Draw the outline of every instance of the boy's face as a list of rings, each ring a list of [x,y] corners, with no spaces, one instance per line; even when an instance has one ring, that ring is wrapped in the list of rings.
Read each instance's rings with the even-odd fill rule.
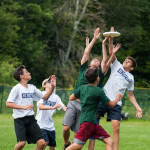
[[[51,84],[52,83],[48,82],[44,85],[44,88],[49,88],[50,89],[51,88]]]
[[[95,68],[99,69],[100,63],[101,62],[97,59],[93,59],[90,64],[89,67],[91,68]]]
[[[132,63],[133,62],[129,59],[125,59],[125,61],[123,63],[123,67],[124,69],[129,71],[133,70]]]
[[[21,75],[21,79],[23,79],[28,80],[28,81],[32,79],[31,76],[31,74],[25,69],[23,69],[23,75]]]

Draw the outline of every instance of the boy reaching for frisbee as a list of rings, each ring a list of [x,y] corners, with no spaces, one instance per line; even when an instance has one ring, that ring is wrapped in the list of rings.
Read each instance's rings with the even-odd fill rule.
[[[113,146],[113,141],[110,137],[110,136],[97,122],[97,112],[99,101],[101,101],[104,105],[108,105],[110,107],[114,107],[122,97],[120,93],[117,94],[115,99],[112,101],[106,96],[102,88],[97,87],[99,80],[98,70],[95,68],[90,68],[86,70],[85,74],[86,80],[87,78],[88,83],[87,85],[83,85],[79,88],[75,90],[74,91],[72,95],[69,98],[70,101],[74,100],[78,98],[80,99],[81,107],[80,127],[79,130],[75,136],[74,141],[75,142],[66,149],[67,150],[74,150],[74,149],[78,150],[82,149],[83,146],[90,137],[94,137],[95,139],[102,140],[105,144],[105,149],[108,150],[112,150]]]
[[[128,95],[131,102],[134,106],[136,108],[137,112],[136,114],[137,118],[141,118],[142,116],[142,111],[136,100],[133,92],[134,88],[134,78],[132,74],[129,72],[135,69],[137,65],[135,59],[132,57],[127,57],[123,63],[122,65],[117,59],[115,55],[113,55],[112,63],[110,67],[111,68],[111,72],[110,76],[103,89],[106,95],[109,99],[114,99],[117,93],[120,92],[123,97],[126,90],[127,88],[128,92]],[[114,144],[113,149],[114,150],[118,150],[119,148],[120,132],[119,134],[120,128],[121,114],[122,104],[122,100],[121,102],[120,100],[114,108],[109,108],[108,106],[104,106],[101,102],[98,108],[98,112],[99,118],[102,117],[104,117],[104,114],[107,113],[107,121],[112,121],[113,137]],[[110,45],[109,54],[112,55],[113,43],[113,38],[110,38]],[[90,146],[89,150],[94,150],[94,143],[91,142],[91,148]],[[112,31],[114,31],[114,28],[112,28]]]

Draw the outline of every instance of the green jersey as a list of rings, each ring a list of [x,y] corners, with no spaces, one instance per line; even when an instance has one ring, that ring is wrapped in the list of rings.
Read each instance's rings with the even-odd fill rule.
[[[78,74],[78,79],[74,87],[74,91],[75,90],[83,85],[89,84],[88,83],[88,82],[84,74],[85,72],[88,68],[88,61],[87,61],[82,65],[80,66],[79,75]],[[100,79],[98,86],[98,87],[102,87],[102,82],[104,78],[104,74],[102,72],[100,67],[98,71]]]
[[[81,111],[80,124],[82,124],[84,122],[90,122],[96,124],[97,124],[97,115],[98,105],[100,101],[105,105],[110,101],[108,97],[105,94],[102,88],[97,87],[89,85],[89,84],[85,85],[84,85],[79,88],[75,90],[74,91],[73,93],[75,97],[80,98],[81,107]]]

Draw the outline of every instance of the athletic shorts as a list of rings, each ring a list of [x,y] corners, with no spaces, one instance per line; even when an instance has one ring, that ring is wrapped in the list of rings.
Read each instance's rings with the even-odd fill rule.
[[[67,107],[67,109],[65,113],[64,119],[62,124],[66,126],[69,126],[73,132],[74,131],[76,133],[78,132],[80,125],[81,108],[80,102],[76,101],[69,101]]]
[[[75,143],[83,146],[90,137],[94,137],[94,139],[102,140],[106,138],[108,138],[111,136],[98,124],[94,124],[89,122],[85,122],[81,124],[79,130],[75,136],[74,141]]]
[[[30,116],[26,116],[22,118],[20,118],[14,119],[14,123],[16,136],[17,138],[17,142],[23,141],[27,141],[29,143],[27,144],[35,143],[37,143],[35,142],[41,139],[43,139],[42,133],[39,126],[38,125],[35,119],[34,115]]]
[[[117,105],[113,108],[108,107],[110,106],[104,105],[100,102],[98,108],[98,113],[97,117],[99,121],[100,117],[104,117],[104,116],[107,111],[107,121],[116,120],[121,121],[121,113],[122,107],[119,105]]]
[[[45,129],[41,129],[42,133],[43,136],[45,141],[48,142],[49,142],[48,145],[54,147],[56,147],[56,141],[55,134],[55,130],[53,131],[49,131]]]

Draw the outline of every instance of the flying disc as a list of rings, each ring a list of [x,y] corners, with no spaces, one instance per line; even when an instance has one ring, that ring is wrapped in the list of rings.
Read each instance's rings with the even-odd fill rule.
[[[105,32],[102,34],[106,37],[109,36],[113,37],[117,37],[121,35],[120,34],[119,32]]]

